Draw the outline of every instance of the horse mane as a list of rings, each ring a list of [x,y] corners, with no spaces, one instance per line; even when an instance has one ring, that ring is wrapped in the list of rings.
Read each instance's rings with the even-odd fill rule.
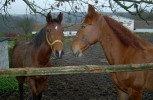
[[[35,36],[33,43],[34,41],[34,46],[37,48],[40,46],[44,39],[46,34],[45,31],[46,27],[42,28],[39,32],[39,34],[38,32],[36,38]]]
[[[38,48],[46,37],[46,32],[45,34],[46,27],[47,26],[44,27],[38,32],[36,37],[35,37],[33,42],[35,47]],[[60,23],[58,19],[54,19],[52,20],[53,22],[51,23]]]
[[[143,39],[142,39],[127,28],[122,25],[122,24],[115,20],[107,16],[104,16],[104,18],[106,22],[111,28],[114,32],[114,33],[122,43],[126,46],[131,46],[137,48],[144,49],[148,44],[150,44],[148,45],[152,44],[147,41]]]

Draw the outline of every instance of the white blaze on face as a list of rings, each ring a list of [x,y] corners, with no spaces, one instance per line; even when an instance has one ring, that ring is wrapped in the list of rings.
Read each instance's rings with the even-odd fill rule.
[[[58,26],[55,26],[56,31],[58,28]]]

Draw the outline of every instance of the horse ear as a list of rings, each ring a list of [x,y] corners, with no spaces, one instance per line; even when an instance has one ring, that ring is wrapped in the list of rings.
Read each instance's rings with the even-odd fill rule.
[[[61,23],[63,19],[63,14],[60,12],[57,18],[59,21]]]
[[[90,4],[88,6],[88,15],[91,17],[93,17],[96,12],[94,7]]]
[[[49,12],[46,17],[46,20],[49,25],[52,21],[52,17],[50,13],[51,12]]]

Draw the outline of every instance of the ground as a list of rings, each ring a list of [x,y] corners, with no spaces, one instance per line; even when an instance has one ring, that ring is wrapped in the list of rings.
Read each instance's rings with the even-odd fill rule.
[[[111,79],[111,75],[107,73],[99,73],[95,74],[88,74],[60,75],[50,76],[48,82],[48,84],[43,94],[43,99],[41,100],[117,100],[117,94],[115,86],[112,81]],[[65,45],[64,43],[65,50],[65,54],[63,57],[63,59],[56,59],[52,58],[52,62],[54,66],[59,67],[57,66],[76,65],[90,65],[94,64],[99,65],[108,64],[107,61],[104,56],[103,51],[100,45],[98,44],[95,45],[91,47],[86,51],[82,57],[78,58],[77,58],[73,56],[71,51],[70,48],[71,38],[70,41],[66,41]],[[12,91],[8,92],[4,92],[3,94],[0,94],[0,100],[18,100],[19,95],[17,91]],[[143,100],[153,100],[153,92],[145,92],[143,96]],[[27,98],[29,97],[29,93],[27,87],[25,91],[24,97]],[[152,37],[149,36],[144,38],[147,39],[153,42],[153,41]]]

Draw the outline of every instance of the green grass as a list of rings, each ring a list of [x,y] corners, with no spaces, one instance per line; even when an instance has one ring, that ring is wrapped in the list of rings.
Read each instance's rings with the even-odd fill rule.
[[[15,45],[16,42],[13,40],[7,42],[9,43],[7,44],[11,45]]]
[[[5,35],[0,33],[0,37],[5,37],[3,36]]]
[[[72,37],[64,37],[64,41],[62,42],[66,43],[70,41],[71,39],[72,41]]]
[[[11,91],[17,91],[18,89],[18,84],[16,79],[14,78],[16,77],[0,77],[0,92]]]

